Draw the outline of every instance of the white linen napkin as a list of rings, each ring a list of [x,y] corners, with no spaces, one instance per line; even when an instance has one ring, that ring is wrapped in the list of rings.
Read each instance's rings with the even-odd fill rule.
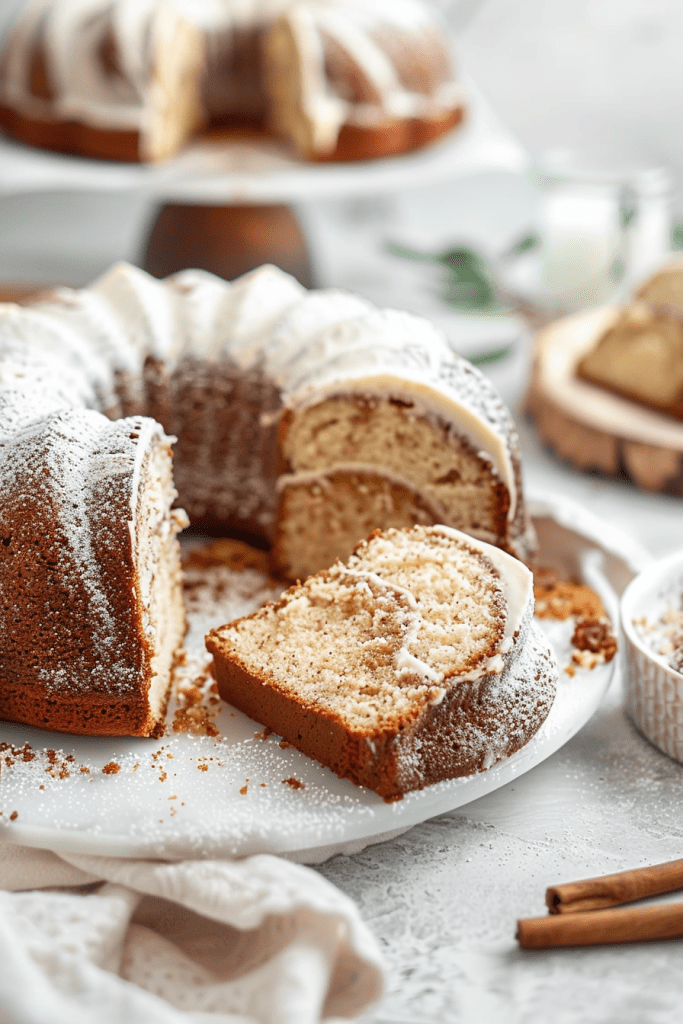
[[[0,848],[0,1018],[3,1024],[180,1024],[311,1024],[335,1018],[353,1018],[379,997],[384,980],[379,946],[361,919],[355,904],[313,870],[274,856],[260,855],[236,861],[220,860],[169,862],[59,853],[1,843]]]

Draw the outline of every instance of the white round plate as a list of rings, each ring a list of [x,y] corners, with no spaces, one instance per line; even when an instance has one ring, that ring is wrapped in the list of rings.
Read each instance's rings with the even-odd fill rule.
[[[219,737],[169,731],[161,740],[80,737],[46,732],[12,723],[0,723],[0,769],[0,840],[59,850],[123,856],[168,858],[242,856],[264,851],[307,862],[320,861],[334,853],[356,849],[472,801],[528,771],[566,743],[594,714],[612,678],[615,662],[569,675],[562,670],[569,662],[571,624],[542,621],[557,654],[561,672],[558,694],[550,715],[536,736],[512,757],[482,773],[437,784],[387,805],[373,792],[356,786],[289,747],[282,748],[276,734],[265,736],[261,726],[224,704],[215,720]],[[618,621],[618,593],[645,561],[641,551],[584,510],[561,500],[534,503],[534,516],[541,540],[542,564],[583,576],[599,592],[615,625]],[[187,647],[199,665],[203,654],[202,638],[210,623],[204,616],[195,616]],[[264,598],[247,573],[241,575],[243,590]],[[609,547],[600,539],[610,536]]]
[[[198,141],[177,157],[154,166],[101,161],[64,155],[22,145],[0,137],[0,196],[43,191],[134,191],[160,200],[190,203],[245,204],[296,202],[356,195],[364,195],[494,170],[522,173],[528,166],[527,153],[504,127],[473,84],[467,83],[467,115],[462,125],[425,149],[400,157],[352,163],[306,164],[292,157],[283,147],[266,140],[232,140]]]

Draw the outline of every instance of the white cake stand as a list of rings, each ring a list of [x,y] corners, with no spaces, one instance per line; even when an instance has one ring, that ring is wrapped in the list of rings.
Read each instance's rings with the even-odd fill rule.
[[[211,138],[197,142],[178,157],[155,166],[98,161],[49,152],[0,139],[0,198],[44,192],[132,193],[162,207],[151,233],[141,263],[159,277],[188,265],[201,266],[228,278],[268,260],[299,276],[307,285],[312,283],[306,242],[295,209],[319,200],[383,195],[407,188],[491,171],[522,172],[529,166],[527,153],[499,120],[473,84],[467,83],[467,116],[462,125],[431,146],[411,154],[381,160],[339,164],[304,164],[276,143],[258,138]]]
[[[493,170],[521,172],[528,166],[528,156],[523,148],[498,119],[475,86],[467,82],[467,115],[462,125],[431,146],[411,154],[381,160],[352,163],[305,164],[291,156],[282,146],[259,139],[212,139],[197,142],[176,158],[154,166],[101,161],[62,155],[0,139],[0,196],[45,191],[137,191],[161,201],[203,204],[261,204],[306,202],[323,198],[369,194]]]

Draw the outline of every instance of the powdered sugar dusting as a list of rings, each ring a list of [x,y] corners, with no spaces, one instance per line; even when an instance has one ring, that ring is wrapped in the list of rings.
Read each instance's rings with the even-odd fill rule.
[[[4,613],[9,617],[6,634],[19,652],[22,644],[44,644],[52,656],[37,672],[50,691],[73,694],[94,688],[112,692],[134,692],[139,676],[139,658],[130,657],[130,619],[124,589],[126,581],[122,569],[118,586],[112,587],[103,555],[115,543],[124,551],[131,542],[128,524],[134,520],[141,465],[153,437],[164,438],[155,422],[139,417],[111,423],[98,413],[83,408],[61,411],[18,432],[12,446],[0,447],[0,528],[6,553],[20,563],[18,568],[11,560],[0,564]],[[39,550],[32,571],[22,570],[24,551]],[[46,547],[44,537],[52,537]]]
[[[274,594],[268,576],[251,567],[238,571],[214,567],[188,571],[187,601],[190,620],[186,661],[176,669],[176,690],[165,737],[159,740],[129,740],[52,734],[11,723],[0,723],[0,741],[11,746],[0,753],[0,836],[37,845],[125,856],[181,857],[246,855],[253,852],[296,853],[297,859],[317,860],[348,844],[412,824],[488,792],[558,748],[596,706],[611,675],[611,664],[561,679],[554,708],[535,738],[517,754],[477,775],[432,786],[387,805],[375,794],[338,778],[226,704],[216,705],[203,642],[203,630],[219,623],[226,614],[243,614]],[[173,731],[176,710],[187,705],[182,690],[201,698],[191,706],[203,708],[195,729]],[[208,735],[201,721],[212,723],[217,733]]]

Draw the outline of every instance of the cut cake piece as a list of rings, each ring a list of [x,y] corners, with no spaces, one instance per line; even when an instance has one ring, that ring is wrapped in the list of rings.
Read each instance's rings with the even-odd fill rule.
[[[681,419],[683,418],[683,314],[663,305],[650,305],[643,301],[637,301],[624,308],[596,340],[595,344],[577,364],[578,376],[637,402]]]
[[[672,259],[642,283],[629,303],[617,311],[577,365],[577,376],[650,408],[683,420],[683,258]]]
[[[674,257],[642,283],[635,295],[636,299],[645,302],[654,307],[683,315],[683,258],[679,255]]]
[[[223,698],[341,776],[375,790],[387,802],[437,782],[482,771],[518,750],[534,735],[550,711],[558,679],[554,655],[533,620],[532,573],[516,558],[446,526],[419,526],[375,532],[348,558],[288,589],[279,601],[209,633],[205,643],[213,655],[219,692]]]

